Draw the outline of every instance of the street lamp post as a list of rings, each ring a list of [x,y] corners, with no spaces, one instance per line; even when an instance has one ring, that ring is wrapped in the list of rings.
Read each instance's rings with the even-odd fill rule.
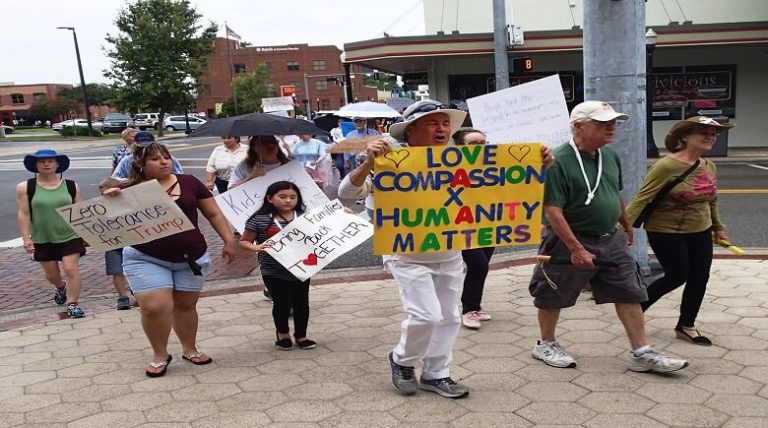
[[[88,135],[91,136],[93,135],[93,130],[90,109],[84,77],[79,48],[76,32],[74,27],[57,27],[57,29],[68,30],[72,31],[73,36],[79,73],[80,80],[83,96],[86,117],[88,130]]]
[[[646,44],[646,119],[647,141],[647,158],[659,158],[659,152],[654,140],[653,129],[653,56],[657,40],[657,34],[653,29],[649,28],[645,34]]]

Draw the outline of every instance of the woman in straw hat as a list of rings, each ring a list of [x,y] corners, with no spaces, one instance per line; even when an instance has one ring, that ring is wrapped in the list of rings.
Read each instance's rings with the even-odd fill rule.
[[[57,208],[69,205],[82,199],[79,187],[72,180],[63,180],[60,175],[69,168],[70,162],[68,157],[51,149],[43,149],[24,157],[24,165],[27,170],[36,174],[35,178],[19,183],[16,188],[16,197],[18,209],[17,218],[23,241],[24,250],[33,254],[33,259],[41,264],[47,280],[55,287],[54,300],[59,306],[67,302],[67,314],[73,318],[83,318],[85,314],[78,304],[82,280],[79,270],[79,258],[85,254],[85,243],[64,220],[57,212]],[[61,262],[67,281],[62,278],[59,262]]]
[[[645,220],[644,225],[651,246],[664,271],[664,275],[648,286],[649,300],[641,304],[644,311],[664,295],[685,284],[680,310],[680,316],[674,332],[678,338],[706,347],[713,343],[695,328],[695,321],[704,297],[713,255],[713,238],[717,241],[727,241],[728,237],[720,220],[717,205],[716,168],[713,163],[701,157],[706,151],[711,150],[720,133],[732,128],[735,124],[721,124],[709,117],[695,116],[675,124],[665,138],[665,145],[670,153],[654,164],[646,176],[640,189],[627,207],[628,220],[633,223],[664,186],[679,177],[684,176],[682,180],[668,191]]]

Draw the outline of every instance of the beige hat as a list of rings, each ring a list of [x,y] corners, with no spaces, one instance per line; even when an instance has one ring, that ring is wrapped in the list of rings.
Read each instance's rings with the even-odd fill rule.
[[[735,124],[731,123],[722,124],[709,117],[703,116],[694,116],[687,119],[675,123],[665,138],[665,146],[671,151],[677,151],[681,146],[682,148],[681,138],[691,133],[697,127],[702,125],[706,126],[710,126],[720,131],[726,131],[736,126]]]
[[[406,128],[415,121],[430,114],[440,113],[444,113],[448,115],[451,123],[451,131],[449,136],[451,136],[462,126],[467,113],[457,109],[452,109],[443,104],[433,100],[424,100],[411,104],[403,113],[403,117],[404,121],[396,123],[390,126],[389,131],[391,136],[399,141],[404,141]]]
[[[628,114],[616,112],[608,103],[601,101],[585,101],[574,107],[570,116],[570,124],[592,120],[603,122],[614,120],[626,121],[630,119]]]

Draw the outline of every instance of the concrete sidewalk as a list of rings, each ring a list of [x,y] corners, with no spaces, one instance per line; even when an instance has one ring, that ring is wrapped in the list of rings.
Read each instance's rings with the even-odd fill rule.
[[[461,329],[451,373],[473,390],[467,399],[451,400],[423,391],[411,399],[397,395],[391,383],[386,356],[398,339],[402,313],[395,282],[379,271],[360,277],[318,279],[311,291],[310,337],[320,344],[315,350],[276,351],[269,304],[257,292],[258,278],[245,278],[224,287],[215,281],[200,303],[199,346],[216,360],[210,366],[196,366],[181,360],[178,341],[169,346],[174,358],[165,378],[147,379],[142,371],[151,357],[137,311],[91,310],[86,319],[47,321],[5,330],[0,335],[0,426],[102,427],[107,426],[222,427],[261,426],[318,427],[410,426],[415,427],[484,426],[695,427],[768,427],[768,263],[765,256],[716,260],[700,317],[701,329],[713,339],[715,346],[701,347],[673,338],[680,291],[658,302],[647,314],[649,341],[660,349],[690,359],[690,368],[667,375],[629,373],[628,343],[611,305],[596,306],[584,296],[577,306],[563,312],[558,338],[579,359],[577,369],[555,369],[531,358],[531,348],[538,333],[536,313],[526,287],[532,270],[530,253],[522,259],[496,263],[487,281],[483,307],[495,317],[477,331]]]

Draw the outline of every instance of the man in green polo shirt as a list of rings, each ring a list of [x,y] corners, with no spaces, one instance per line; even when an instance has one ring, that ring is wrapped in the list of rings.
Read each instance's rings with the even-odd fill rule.
[[[547,231],[539,249],[539,254],[570,260],[570,264],[549,264],[536,266],[529,288],[537,308],[541,337],[533,348],[533,357],[551,366],[563,368],[576,367],[576,360],[556,341],[555,333],[560,310],[574,305],[583,287],[590,283],[596,304],[613,303],[628,336],[632,351],[633,371],[671,372],[687,367],[688,361],[667,356],[651,348],[646,341],[643,312],[639,303],[647,300],[646,288],[637,264],[628,248],[633,242],[632,227],[628,222],[620,192],[622,188],[621,164],[618,154],[608,146],[614,140],[617,121],[627,121],[629,116],[615,111],[609,104],[599,101],[588,101],[575,106],[570,117],[572,140],[554,150],[555,162],[548,172],[544,188],[544,202]],[[610,260],[612,266],[596,263],[596,260]],[[624,232],[616,230],[618,223],[622,226]]]

